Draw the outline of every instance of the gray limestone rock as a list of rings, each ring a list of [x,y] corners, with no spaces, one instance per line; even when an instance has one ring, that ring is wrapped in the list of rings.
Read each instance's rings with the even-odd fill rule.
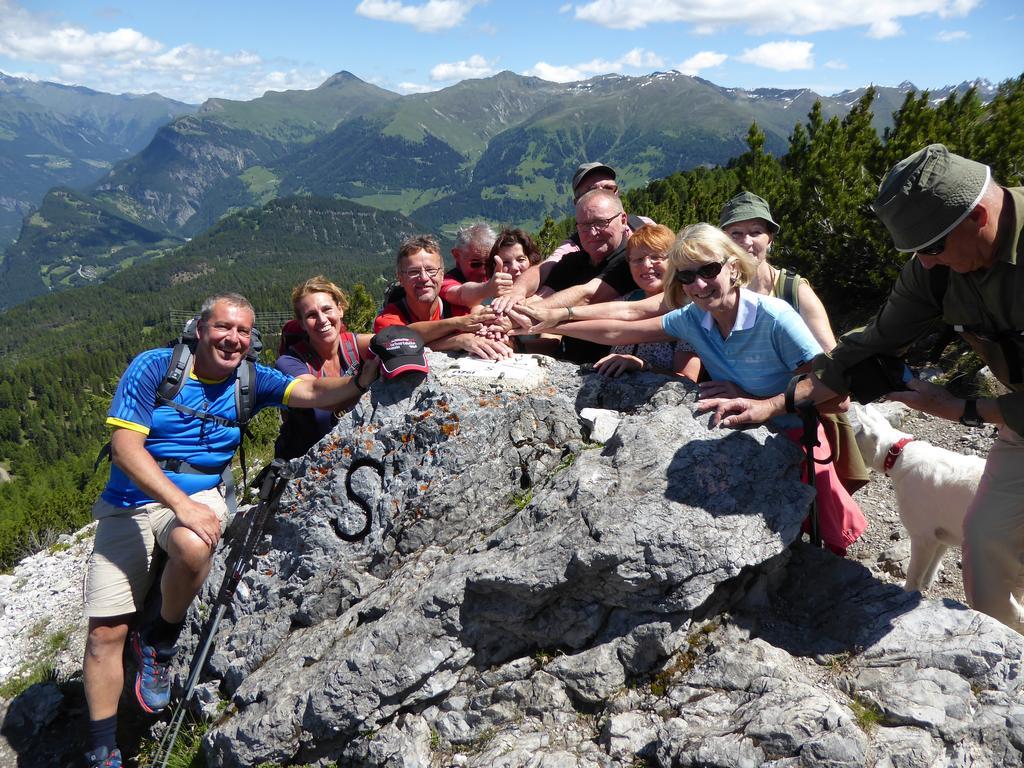
[[[932,603],[879,583],[862,567],[796,544],[811,492],[799,482],[800,450],[766,428],[738,431],[709,429],[707,416],[694,415],[695,390],[689,384],[649,373],[605,379],[547,359],[518,358],[512,368],[430,354],[432,372],[424,381],[381,382],[309,455],[292,463],[297,475],[221,629],[207,675],[234,704],[203,740],[207,765],[473,766],[628,767],[644,761],[662,766],[901,766],[971,754],[994,765],[1020,765],[1024,716],[1019,687],[1020,637],[964,607]],[[347,468],[361,455],[381,461],[384,481],[369,467],[353,474],[353,485],[373,508],[374,530],[362,543],[346,544],[334,529],[359,526],[361,511],[345,494]],[[612,410],[618,425],[603,444],[589,443],[578,413],[585,408]],[[190,643],[220,579],[210,578],[184,644]]]

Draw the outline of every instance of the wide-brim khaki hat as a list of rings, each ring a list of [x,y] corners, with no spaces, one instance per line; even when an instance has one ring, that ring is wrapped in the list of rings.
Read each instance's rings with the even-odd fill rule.
[[[991,174],[988,166],[952,153],[943,144],[932,144],[897,163],[881,183],[877,197],[871,207],[890,233],[897,251],[914,252],[923,249],[944,237],[966,218],[980,200]]]
[[[772,218],[768,203],[762,198],[754,193],[745,191],[735,196],[725,203],[721,211],[719,227],[723,229],[730,224],[740,221],[745,221],[757,218],[763,219],[767,223],[772,234],[777,234],[780,228]]]

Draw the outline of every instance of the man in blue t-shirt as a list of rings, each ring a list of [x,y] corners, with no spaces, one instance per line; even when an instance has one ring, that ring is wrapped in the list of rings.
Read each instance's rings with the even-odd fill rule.
[[[157,390],[166,374],[172,351],[168,348],[145,351],[133,360],[119,382],[106,422],[111,428],[111,477],[92,511],[99,523],[85,583],[85,613],[90,623],[82,673],[90,719],[89,766],[121,767],[121,756],[115,745],[117,706],[124,681],[122,654],[132,616],[140,609],[150,585],[152,558],[157,543],[168,555],[160,582],[161,609],[154,621],[131,632],[131,649],[138,666],[133,692],[141,707],[152,714],[168,705],[170,693],[169,669],[187,611],[209,572],[228,509],[221,477],[241,439],[234,396],[237,371],[249,349],[255,319],[252,305],[239,294],[225,293],[211,297],[202,304],[192,369],[174,401],[181,408],[157,403]],[[354,404],[376,376],[379,364],[374,359],[364,364],[359,378],[293,378],[263,365],[254,366],[255,412],[266,407],[348,407]]]

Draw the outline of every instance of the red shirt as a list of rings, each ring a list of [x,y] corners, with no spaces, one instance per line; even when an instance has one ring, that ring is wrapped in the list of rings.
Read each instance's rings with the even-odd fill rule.
[[[408,325],[414,322],[420,322],[413,318],[404,299],[387,305],[374,320],[373,329],[375,334],[386,327],[394,325]],[[468,308],[453,304],[446,305],[440,298],[433,307],[429,318],[423,321],[435,321],[447,317],[457,317],[469,314]]]

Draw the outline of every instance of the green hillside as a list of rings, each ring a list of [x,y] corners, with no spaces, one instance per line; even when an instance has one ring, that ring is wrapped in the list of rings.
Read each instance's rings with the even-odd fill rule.
[[[25,219],[19,241],[8,249],[0,271],[0,309],[41,294],[100,281],[138,261],[146,261],[161,255],[165,250],[180,244],[181,240],[146,228],[101,201],[64,188],[56,188],[47,194],[38,210]]]

